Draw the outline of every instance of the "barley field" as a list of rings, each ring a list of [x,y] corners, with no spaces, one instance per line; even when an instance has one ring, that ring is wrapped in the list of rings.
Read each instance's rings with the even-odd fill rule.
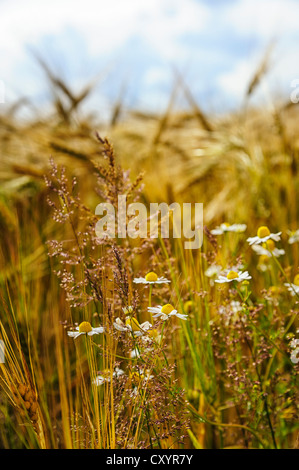
[[[180,82],[189,103],[188,110],[179,112],[173,108],[173,94],[163,115],[123,110],[121,101],[116,105],[108,124],[83,116],[78,108],[86,96],[74,97],[64,82],[50,76],[51,84],[69,100],[68,107],[56,99],[52,117],[22,122],[14,114],[20,103],[1,115],[0,217],[1,233],[0,258],[0,339],[4,357],[0,364],[0,449],[286,449],[299,447],[298,403],[298,368],[299,226],[298,213],[299,173],[298,105],[276,106],[271,110],[250,107],[250,99],[260,78],[257,73],[251,83],[243,109],[218,117],[205,115],[187,87]],[[96,237],[96,207],[100,202],[110,203],[117,210],[119,195],[125,195],[128,202],[140,202],[147,207],[152,203],[203,203],[203,244],[198,249],[185,249],[184,238],[127,238]]]

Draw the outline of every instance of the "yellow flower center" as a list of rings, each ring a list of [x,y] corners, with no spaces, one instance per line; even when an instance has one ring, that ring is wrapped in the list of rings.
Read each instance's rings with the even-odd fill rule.
[[[83,322],[79,325],[79,332],[82,333],[87,333],[92,331],[92,328],[90,323],[85,321]]]
[[[297,286],[299,286],[299,274],[297,274],[294,279],[294,284]]]
[[[173,311],[174,309],[174,308],[171,304],[167,304],[163,306],[161,310],[161,311],[163,314],[167,314],[167,315]]]
[[[239,276],[237,272],[233,271],[230,271],[227,276],[227,280],[228,278],[229,280],[238,278],[238,276]]]
[[[139,323],[138,320],[132,317],[133,318],[128,318],[126,321],[126,325],[130,326],[133,332],[134,331],[140,331],[141,328]]]
[[[263,238],[268,236],[270,235],[270,231],[268,227],[266,226],[262,226],[258,228],[257,235],[259,238]]]
[[[259,258],[259,264],[267,264],[269,260],[269,257],[266,255],[261,255]]]
[[[145,277],[146,281],[151,282],[156,282],[158,278],[157,274],[153,272],[149,272]]]
[[[263,248],[269,250],[269,251],[273,251],[275,247],[275,242],[273,240],[269,239],[268,241],[262,244]]]
[[[226,222],[222,224],[224,225],[222,226],[229,227],[230,227],[230,224]]]

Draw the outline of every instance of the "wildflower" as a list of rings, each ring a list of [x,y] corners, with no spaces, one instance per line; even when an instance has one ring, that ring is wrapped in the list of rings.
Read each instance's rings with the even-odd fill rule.
[[[151,374],[147,371],[141,370],[137,371],[133,371],[129,373],[129,377],[132,383],[133,387],[139,387],[142,382],[146,382],[154,377],[153,375],[149,375]]]
[[[278,241],[280,240],[280,236],[282,232],[279,232],[275,234],[272,234],[267,226],[260,226],[257,232],[257,236],[248,238],[247,240],[249,243],[251,245],[264,243],[271,239],[271,240]]]
[[[266,299],[268,303],[277,307],[279,306],[279,300],[280,294],[281,294],[283,289],[282,286],[277,286],[271,285],[273,286],[270,286],[267,293],[266,293],[264,298]]]
[[[246,230],[247,226],[246,224],[233,224],[231,225],[227,223],[222,223],[219,227],[215,227],[217,228],[210,231],[214,235],[221,235],[226,232],[229,232],[242,233]]]
[[[292,296],[299,295],[299,274],[297,274],[294,279],[293,283],[285,283],[284,285],[289,288],[288,289],[291,293]]]
[[[258,255],[262,256],[262,255],[270,257],[272,256],[279,257],[285,254],[285,250],[276,248],[275,246],[275,242],[271,239],[269,239],[269,240],[262,244],[262,246],[258,244],[254,244],[253,243],[252,248]]]
[[[218,265],[212,265],[208,267],[204,273],[209,279],[209,284],[212,286],[214,286],[214,282],[217,277],[219,276],[222,271],[222,267]]]
[[[144,379],[144,375],[140,372],[139,372],[134,371],[129,373],[129,377],[133,385],[134,386],[138,386],[143,379]]]
[[[260,271],[264,272],[268,270],[269,268],[270,257],[267,255],[261,255],[259,258],[258,264],[257,267]]]
[[[164,321],[168,319],[169,317],[174,316],[182,320],[187,320],[188,316],[188,315],[178,313],[171,304],[166,304],[163,306],[159,305],[158,307],[148,307],[148,311],[156,314],[152,316],[154,317],[152,318],[156,318],[160,317]]]
[[[120,318],[116,318],[115,323],[114,321],[114,326],[118,331],[127,332],[131,332],[134,336],[138,337],[143,335],[144,334],[153,327],[152,326],[148,321],[147,321],[141,324],[140,325],[138,321],[136,318],[130,317],[126,317],[126,321],[124,324]]]
[[[142,337],[142,341],[145,343],[149,343],[150,345],[154,342],[153,341],[158,344],[162,343],[161,342],[161,336],[158,331],[158,330],[153,328],[149,330],[148,329],[147,335],[146,335]],[[148,347],[145,351],[148,351],[152,348]]]
[[[270,286],[269,291],[271,295],[279,295],[281,292],[281,287],[277,286]]]
[[[295,338],[293,338],[290,343],[289,345],[291,349],[292,348],[293,350],[293,348],[297,348],[299,345],[299,339]]]
[[[157,345],[161,344],[161,335],[156,329],[152,328],[148,330],[147,329],[146,334],[144,334],[141,338],[142,342],[144,343],[142,346],[142,352],[146,353],[147,354],[153,351],[153,343],[157,344]],[[132,359],[136,359],[140,357],[141,355],[140,351],[136,347],[130,352],[130,356]]]
[[[89,336],[102,333],[104,332],[104,328],[103,327],[99,327],[93,328],[89,322],[85,321],[83,321],[79,326],[74,329],[77,331],[69,331],[67,332],[68,336],[72,337],[75,339],[79,336],[83,334],[87,334]]]
[[[109,369],[106,369],[99,375],[94,379],[93,383],[98,386],[102,385],[106,382],[110,382],[111,378],[111,373]],[[118,367],[117,366],[112,374],[113,379],[114,378],[118,378],[124,374],[124,371]]]
[[[243,282],[244,280],[248,280],[252,278],[249,274],[248,271],[243,272],[243,274],[240,270],[239,272],[233,271],[229,271],[227,275],[226,276],[220,275],[219,278],[214,282],[220,283],[233,282],[231,281]]]
[[[246,316],[242,315],[241,314],[243,310],[242,304],[238,301],[236,301],[232,300],[228,305],[224,306],[224,305],[220,306],[219,311],[220,314],[224,316],[224,321],[226,326],[227,326],[231,323],[235,323],[239,321],[245,322]]]
[[[153,284],[159,284],[168,283],[172,282],[164,277],[158,277],[156,273],[152,272],[147,273],[144,279],[143,277],[133,279],[133,282],[139,284],[148,284],[152,285]]]
[[[294,232],[290,232],[290,231],[288,232],[290,236],[288,242],[289,244],[293,244],[299,242],[299,229]]]
[[[294,232],[288,232],[290,236],[288,242],[289,244],[293,244],[299,242],[299,229]]]
[[[232,310],[233,313],[238,313],[242,311],[242,306],[240,302],[238,301],[234,301],[234,300],[230,302],[230,306]]]

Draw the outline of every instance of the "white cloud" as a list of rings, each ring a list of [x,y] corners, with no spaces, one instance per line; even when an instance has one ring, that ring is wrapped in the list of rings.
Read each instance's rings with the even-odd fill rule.
[[[149,47],[156,56],[168,63],[185,56],[186,51],[180,40],[181,34],[197,32],[203,29],[209,14],[209,8],[193,0],[113,0],[51,0],[51,2],[42,2],[38,0],[3,0],[0,4],[0,55],[2,67],[0,78],[7,82],[7,89],[27,94],[31,94],[35,87],[41,88],[40,77],[34,77],[33,61],[28,52],[28,45],[43,54],[60,55],[67,60],[69,54],[76,54],[66,37],[68,33],[84,43],[90,63],[102,58],[109,62],[122,60],[123,65],[126,57],[122,49],[129,40],[136,40],[136,45],[143,44]],[[22,65],[26,70],[27,76],[20,77],[16,71]],[[129,56],[134,57],[134,41],[130,45]],[[77,61],[85,64],[80,50]],[[30,80],[30,68],[33,76]],[[57,50],[57,44],[62,47]]]
[[[124,73],[126,67],[134,67],[134,47],[145,46],[155,59],[149,58],[139,79],[146,92],[146,97],[160,96],[167,84],[172,85],[170,63],[194,67],[194,83],[189,82],[191,89],[200,86],[201,90],[216,85],[225,96],[239,101],[244,95],[249,80],[264,52],[260,48],[266,46],[271,39],[278,38],[284,48],[273,72],[273,83],[286,85],[288,78],[296,78],[297,56],[295,41],[299,41],[298,19],[299,15],[299,2],[295,0],[239,0],[234,2],[204,3],[199,0],[86,0],[54,0],[49,2],[34,0],[1,0],[0,5],[0,38],[1,78],[7,85],[8,96],[12,89],[32,95],[36,89],[40,93],[46,86],[34,73],[33,62],[26,49],[29,44],[38,50],[46,45],[52,54],[59,53],[61,44],[62,60],[69,54],[76,54],[76,46],[70,43],[75,33],[77,42],[81,40],[84,46],[78,53],[78,62],[84,68],[84,63],[95,63],[99,60],[121,62]],[[231,41],[232,36],[238,40],[250,39],[247,50],[241,51]],[[184,36],[197,35],[197,44],[185,42]],[[228,56],[231,67],[227,69],[223,56]],[[81,81],[73,75],[73,84]],[[19,74],[20,67],[25,71],[24,76]],[[85,46],[86,57],[81,56]],[[131,62],[125,63],[128,55]],[[56,46],[51,44],[54,37]]]
[[[224,94],[228,94],[235,99],[240,99],[240,97],[244,96],[246,89],[248,85],[248,80],[253,72],[252,63],[246,60],[237,63],[235,67],[231,70],[220,75],[218,78],[217,82]]]
[[[249,35],[263,38],[267,40],[273,37],[279,37],[293,32],[297,33],[298,29],[299,5],[297,0],[241,0],[227,8],[222,19],[226,23],[235,31],[242,36]]]
[[[8,52],[18,53],[23,52],[24,43],[34,43],[41,37],[47,34],[59,34],[67,27],[73,28],[85,38],[91,54],[108,53],[120,46],[129,38],[135,35],[145,39],[151,46],[163,53],[173,56],[177,38],[183,33],[200,31],[203,27],[209,12],[208,8],[193,0],[166,0],[162,2],[158,0],[91,0],[53,0],[49,2],[40,2],[40,0],[12,0],[1,3],[1,18],[0,41],[1,52]]]
[[[244,97],[250,80],[258,67],[268,46],[274,40],[274,47],[270,56],[270,66],[268,72],[262,80],[257,92],[258,102],[270,102],[280,95],[287,97],[292,79],[299,75],[298,54],[299,32],[298,28],[299,8],[299,2],[292,0],[242,0],[231,6],[226,8],[223,14],[223,27],[232,32],[242,41],[245,37],[256,46],[244,50],[243,57],[236,60],[230,70],[220,73],[216,81],[223,93],[240,103]]]
[[[165,68],[161,66],[162,67],[149,67],[145,74],[144,79],[144,81],[143,81],[145,85],[150,87],[152,86],[170,84],[172,79],[173,78],[170,70]]]

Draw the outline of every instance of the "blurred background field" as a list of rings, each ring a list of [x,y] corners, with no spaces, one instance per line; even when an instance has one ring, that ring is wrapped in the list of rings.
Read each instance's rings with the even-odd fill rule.
[[[299,166],[298,104],[292,103],[287,95],[271,100],[271,106],[266,106],[254,98],[261,92],[261,85],[271,71],[270,48],[266,47],[248,75],[239,107],[212,113],[185,77],[181,67],[171,67],[171,84],[159,110],[129,105],[121,87],[115,91],[108,110],[91,114],[84,102],[92,100],[97,78],[75,88],[36,48],[31,57],[43,79],[43,86],[51,98],[46,112],[40,112],[38,100],[20,96],[0,107],[0,280],[1,294],[0,337],[6,344],[6,363],[0,366],[0,448],[283,448],[298,447],[298,366],[290,361],[290,341],[298,336],[298,300],[283,286],[298,274],[298,242],[290,244],[289,238],[299,227],[298,216]],[[116,240],[116,252],[109,246],[95,246],[87,226],[99,202],[97,168],[106,165],[103,142],[97,139],[96,133],[113,144],[115,154],[107,163],[121,165],[113,181],[104,178],[104,188],[117,191],[129,176],[132,182],[142,174],[139,200],[148,206],[152,202],[202,202],[204,206],[204,244],[201,250],[184,250],[180,240],[151,241],[145,246],[138,242]],[[111,334],[95,340],[99,350],[93,350],[79,338],[75,344],[66,331],[83,320],[112,329],[112,318],[121,317],[127,301],[135,305],[139,322],[147,319],[148,293],[145,289],[136,294],[133,279],[150,271],[171,279],[171,286],[153,291],[152,302],[173,305],[180,311],[189,315],[187,326],[178,320],[166,323],[164,343],[154,351],[155,368],[145,351],[144,363],[164,383],[148,384],[150,397],[131,394],[135,363],[118,358],[128,354],[130,344]],[[85,231],[89,233],[83,256],[92,266],[68,264],[67,268],[93,292],[86,272],[97,267],[103,298],[71,308],[66,292],[54,273],[61,267],[60,261],[49,256],[49,240],[67,240],[71,251],[76,249],[75,234]],[[65,168],[67,177],[77,179],[76,192],[89,210],[86,220],[74,214],[76,228],[54,222],[48,198],[56,197],[43,178],[50,171],[50,158]],[[278,262],[271,258],[262,261],[245,240],[256,235],[259,226],[268,226],[272,233],[282,232],[279,248],[284,248],[285,254]],[[240,264],[251,274],[250,295],[217,285],[206,273],[209,267],[228,269]],[[96,390],[90,383],[92,375],[107,369],[112,373],[119,365],[130,379],[114,389],[112,380]],[[246,233],[212,236],[210,231],[222,223],[247,225]],[[124,300],[118,276],[130,286]],[[232,309],[235,301],[239,302],[246,320]],[[96,266],[96,257],[102,260],[103,266]],[[76,211],[85,211],[73,202]]]

